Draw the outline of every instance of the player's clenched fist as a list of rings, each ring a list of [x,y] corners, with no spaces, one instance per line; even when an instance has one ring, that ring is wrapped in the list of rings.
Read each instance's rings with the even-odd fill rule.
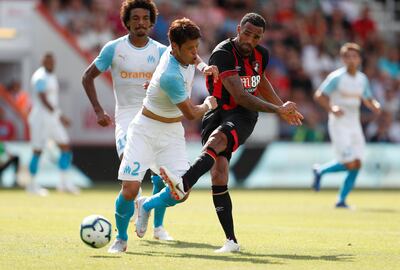
[[[111,125],[112,123],[111,117],[105,112],[103,111],[96,113],[97,119],[97,123],[101,126],[105,127]]]
[[[71,122],[66,116],[62,115],[60,116],[60,120],[64,127],[69,127],[71,124]]]
[[[211,66],[206,66],[203,71],[204,74],[208,76],[211,75],[213,76],[214,83],[216,83],[218,80],[219,76],[219,72],[217,66],[213,65],[209,65]]]
[[[217,102],[216,98],[213,96],[209,96],[204,100],[203,104],[206,104],[209,110],[213,110],[213,109],[217,108],[218,105]]]

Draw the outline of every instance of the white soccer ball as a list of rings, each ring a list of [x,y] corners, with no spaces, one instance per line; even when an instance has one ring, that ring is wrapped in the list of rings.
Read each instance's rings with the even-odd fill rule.
[[[91,247],[96,248],[100,248],[106,246],[110,242],[111,238],[112,225],[106,218],[100,215],[91,215],[84,218],[81,224],[80,231],[80,237],[83,242]]]

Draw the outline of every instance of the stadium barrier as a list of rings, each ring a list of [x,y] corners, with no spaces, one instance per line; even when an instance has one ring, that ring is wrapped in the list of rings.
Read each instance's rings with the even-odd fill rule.
[[[313,177],[311,167],[316,163],[324,163],[334,158],[331,146],[327,143],[285,143],[277,142],[262,147],[251,145],[246,145],[238,149],[232,157],[229,178],[229,188],[310,188]],[[367,188],[400,188],[400,145],[390,144],[367,144],[366,153],[361,171],[356,183],[356,187]],[[69,173],[69,177],[73,177],[72,181],[82,187],[90,187],[92,183],[91,179],[97,183],[110,184],[116,181],[119,162],[113,146],[94,147],[90,146],[80,147],[74,147],[74,164]],[[51,145],[43,154],[37,181],[45,186],[54,187],[57,182],[58,176],[57,162],[59,151],[55,145]],[[28,143],[15,143],[6,142],[7,150],[21,158],[23,175],[28,177],[27,170],[31,153],[31,149]],[[337,188],[343,181],[345,172],[323,176],[322,188]],[[202,149],[201,144],[192,142],[187,145],[188,154],[190,161],[194,161]],[[211,188],[210,174],[206,173],[196,184],[196,188]],[[11,185],[10,179],[13,179],[11,168],[3,174],[3,183],[6,187]],[[143,183],[150,183],[146,179]]]
[[[230,187],[252,188],[310,188],[313,180],[312,167],[315,163],[324,163],[334,159],[333,149],[329,143],[293,143],[275,142],[263,147],[247,145],[241,147],[232,157],[229,176],[230,178],[229,183]],[[357,179],[356,187],[369,188],[400,188],[400,145],[388,144],[368,144],[366,148],[365,158],[363,161],[363,166]],[[323,176],[322,188],[336,188],[341,185],[345,176],[345,172]],[[201,151],[201,146],[196,144],[188,144],[189,157],[192,162]],[[208,188],[211,186],[210,175],[206,174],[199,181],[196,186],[198,188]]]
[[[324,163],[334,159],[333,150],[329,143],[289,143],[278,142],[265,145],[247,144],[239,148],[231,158],[229,187],[252,188],[310,188],[313,176],[311,169],[314,163]],[[400,188],[400,145],[390,144],[367,144],[366,153],[362,169],[356,183],[356,187],[369,188]],[[103,182],[112,183],[117,177],[119,162],[114,146],[95,147],[91,146],[74,147],[74,163],[92,179],[97,182]],[[343,181],[345,173],[326,175],[323,180],[322,187],[337,188]],[[201,151],[202,146],[196,142],[189,142],[187,146],[189,161],[194,161]],[[211,184],[209,172],[196,183],[196,188],[210,188]],[[149,183],[146,179],[143,183]]]

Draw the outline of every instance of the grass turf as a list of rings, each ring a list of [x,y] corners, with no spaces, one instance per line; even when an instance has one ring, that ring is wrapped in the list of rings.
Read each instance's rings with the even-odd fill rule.
[[[86,190],[79,196],[74,196],[52,192],[49,197],[43,198],[30,196],[20,190],[0,190],[0,269],[161,269],[202,269],[336,269],[399,269],[400,257],[400,190],[386,190],[380,191],[356,190],[350,195],[349,203],[356,206],[356,210],[338,210],[333,208],[337,191],[330,190],[317,193],[305,190],[261,190],[257,191],[235,190],[230,191],[233,202],[236,234],[243,250],[236,254],[216,254],[212,251],[218,248],[224,243],[224,235],[217,219],[209,191],[194,191],[187,202],[168,209],[164,226],[177,241],[163,242],[153,240],[151,222],[146,236],[141,240],[136,237],[133,224],[130,225],[128,250],[126,254],[118,255],[107,254],[107,248],[93,249],[83,244],[79,237],[79,224],[85,216],[97,213],[105,216],[114,224],[114,200],[118,190],[114,187]],[[149,194],[149,190],[145,190],[144,195]]]

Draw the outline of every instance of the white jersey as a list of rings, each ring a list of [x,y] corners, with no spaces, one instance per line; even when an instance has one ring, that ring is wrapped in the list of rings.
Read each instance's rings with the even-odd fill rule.
[[[336,70],[328,75],[321,85],[320,89],[322,93],[330,97],[330,102],[334,105],[339,106],[344,112],[343,117],[339,117],[343,120],[359,122],[361,100],[371,98],[372,96],[368,78],[364,73],[357,71],[355,75],[350,75],[345,67]],[[329,113],[329,119],[332,120],[336,118],[333,113]]]
[[[143,105],[152,112],[160,116],[171,118],[182,116],[182,113],[176,105],[186,100],[191,94],[195,69],[194,65],[182,66],[171,53],[171,47],[168,47],[161,59],[159,65],[154,73],[147,91],[146,96],[143,102]]]
[[[339,106],[343,110],[344,114],[338,117],[331,113],[329,114],[328,129],[329,133],[335,152],[337,160],[344,163],[352,161],[356,159],[362,159],[365,146],[365,140],[360,121],[360,107],[362,99],[367,99],[372,97],[370,87],[367,76],[363,73],[358,71],[354,76],[350,75],[345,68],[341,68],[331,73],[320,86],[322,93],[330,97],[331,104]]]
[[[134,117],[141,109],[146,92],[142,85],[147,81],[150,81],[163,53],[167,47],[151,39],[150,38],[145,47],[139,48],[131,44],[127,35],[109,42],[104,46],[99,55],[93,62],[99,70],[103,72],[110,68],[112,73],[114,95],[116,100],[115,115],[115,121],[116,125],[115,134],[117,152],[119,157],[123,154],[126,142],[126,135],[129,124]]]
[[[50,112],[45,106],[41,100],[39,96],[40,93],[45,93],[47,100],[52,107],[56,109],[59,107],[58,98],[59,86],[57,78],[55,74],[47,72],[44,67],[41,67],[37,70],[36,70],[32,76],[31,82],[32,90],[32,109],[31,114],[38,115],[38,116],[43,115],[45,116],[50,114]]]
[[[169,123],[164,123],[148,118],[142,114],[137,114],[128,129],[127,142],[122,161],[120,165],[118,179],[128,181],[142,181],[146,171],[150,168],[156,172],[160,166],[167,166],[175,175],[182,176],[189,168],[189,164],[187,156],[184,133],[184,129],[181,122]],[[176,104],[183,102],[190,96],[195,69],[194,65],[182,66],[171,53],[170,46],[163,55],[150,83],[146,97],[143,103],[146,108],[158,115],[169,118],[178,117],[182,115]]]
[[[40,93],[44,93],[48,102],[53,108],[57,110],[59,106],[58,96],[59,88],[57,77],[54,73],[47,72],[44,67],[41,67],[33,74],[31,82],[32,86],[32,109],[29,115],[28,121],[30,129],[31,144],[35,150],[40,150],[44,148],[48,140],[51,139],[60,144],[69,144],[69,138],[67,133],[59,118],[59,115],[49,111],[45,106],[39,96]]]
[[[145,47],[140,48],[133,46],[129,40],[129,35],[124,36],[109,42],[103,47],[99,55],[93,62],[102,73],[110,67],[113,80],[113,88],[116,101],[116,108],[141,107],[144,98],[146,94],[143,84],[151,79],[154,71],[158,64],[161,56],[167,47],[150,38]]]

